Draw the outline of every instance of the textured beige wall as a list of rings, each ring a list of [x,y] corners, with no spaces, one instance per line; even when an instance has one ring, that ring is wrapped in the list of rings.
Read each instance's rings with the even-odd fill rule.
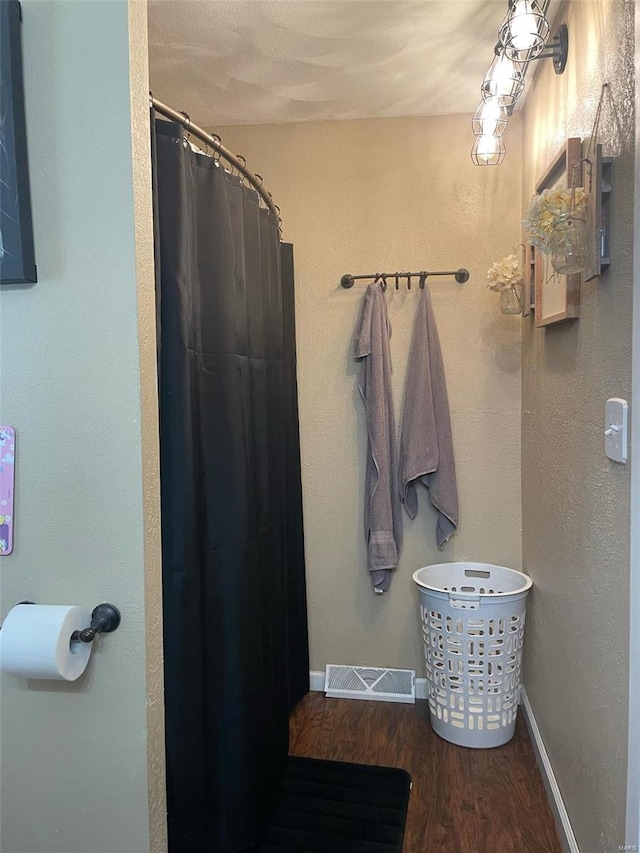
[[[165,726],[164,709],[163,629],[162,567],[160,501],[159,412],[158,407],[155,272],[149,100],[149,76],[147,14],[147,0],[129,0],[129,59],[133,191],[140,390],[140,431],[142,466],[145,605],[147,712],[147,748],[149,823],[149,853],[164,853],[167,849]]]
[[[523,563],[535,582],[528,613],[525,677],[527,687],[582,853],[616,850],[624,841],[625,783],[628,683],[629,468],[609,462],[603,451],[604,402],[610,396],[630,397],[631,363],[634,93],[633,2],[625,0],[565,4],[559,15],[569,23],[571,51],[565,76],[557,77],[548,63],[543,64],[526,104],[524,118],[524,199],[527,204],[537,177],[567,137],[590,135],[602,82],[611,83],[611,98],[605,102],[600,133],[607,154],[615,154],[611,245],[613,267],[600,279],[582,285],[579,321],[538,331],[531,322],[525,323],[523,335]]]
[[[25,0],[23,32],[27,116],[36,253],[40,282],[29,288],[2,288],[0,295],[0,384],[2,420],[17,427],[16,550],[0,566],[1,616],[23,598],[45,603],[77,603],[89,608],[106,599],[122,607],[123,623],[115,635],[101,638],[86,673],[75,683],[25,681],[4,675],[0,680],[1,853],[161,853],[164,848],[164,770],[159,559],[158,488],[151,208],[149,190],[145,9],[142,0],[95,2]],[[129,48],[134,52],[130,81]],[[131,102],[137,112],[132,127]]]
[[[521,559],[520,485],[520,363],[521,319],[500,315],[497,296],[484,287],[489,263],[509,253],[519,240],[521,177],[519,116],[509,130],[509,157],[501,169],[473,167],[469,154],[472,139],[469,116],[444,117],[388,119],[222,129],[224,142],[247,157],[251,167],[261,174],[282,211],[285,238],[295,244],[299,393],[312,668],[335,662],[422,668],[411,572],[417,568],[444,559],[490,560],[519,568]],[[442,554],[434,544],[435,517],[424,491],[417,520],[405,520],[405,549],[389,595],[374,596],[366,570],[363,525],[363,479],[366,439],[363,408],[356,387],[357,366],[352,357],[352,336],[365,286],[345,290],[338,285],[343,273],[468,267],[472,275],[467,285],[444,279],[431,286],[447,375],[459,480],[461,527]],[[404,289],[388,292],[393,335],[391,343],[398,417],[417,293]]]

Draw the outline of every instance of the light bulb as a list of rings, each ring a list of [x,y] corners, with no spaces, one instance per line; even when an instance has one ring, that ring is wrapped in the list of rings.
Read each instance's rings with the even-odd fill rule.
[[[476,152],[478,159],[483,161],[484,163],[488,163],[491,159],[497,155],[499,150],[499,144],[496,137],[489,135],[484,135],[479,137]]]
[[[536,17],[532,12],[532,8],[530,0],[518,0],[515,7],[510,23],[511,43],[517,51],[525,51],[531,49],[536,43],[538,36],[537,21]]]
[[[474,114],[472,120],[472,128],[473,132],[476,137],[485,136],[490,136],[501,137],[505,131],[508,123],[508,110],[503,106],[501,97],[488,97],[483,100]]]
[[[541,8],[539,0],[509,0],[509,11],[499,31],[500,42],[503,47],[507,57],[517,63],[525,63],[541,55],[545,48],[549,34],[549,23]]]
[[[485,93],[484,97],[496,97],[501,99],[501,105],[513,104],[523,88],[522,74],[518,72],[513,62],[504,54],[496,58],[485,79],[483,87]]]
[[[495,136],[498,129],[498,123],[502,116],[502,110],[496,101],[486,100],[482,107],[479,118],[482,130],[482,136]]]
[[[494,90],[492,94],[500,96],[510,95],[515,68],[512,61],[503,55],[500,59],[496,66],[491,85]]]
[[[475,165],[482,166],[498,165],[503,162],[506,152],[502,137],[498,136],[485,135],[476,138],[471,154],[472,161]]]

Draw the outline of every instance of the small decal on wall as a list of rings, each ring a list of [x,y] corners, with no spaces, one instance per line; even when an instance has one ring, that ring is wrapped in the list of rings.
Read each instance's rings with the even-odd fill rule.
[[[15,431],[13,427],[0,425],[0,556],[9,555],[13,549],[14,499],[15,443]]]

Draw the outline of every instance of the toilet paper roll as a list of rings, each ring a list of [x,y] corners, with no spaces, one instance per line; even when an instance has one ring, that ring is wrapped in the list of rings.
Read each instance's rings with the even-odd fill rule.
[[[14,607],[7,616],[0,631],[0,670],[24,678],[74,681],[83,673],[88,663],[93,643],[71,642],[72,632],[88,627],[91,620],[90,613],[78,606],[21,604]]]

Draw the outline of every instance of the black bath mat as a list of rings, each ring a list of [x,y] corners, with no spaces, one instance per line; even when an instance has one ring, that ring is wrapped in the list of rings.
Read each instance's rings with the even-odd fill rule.
[[[309,853],[401,853],[402,849],[411,782],[409,774],[405,770],[295,757],[290,756],[263,844],[256,848],[256,853],[289,853],[294,850]]]

